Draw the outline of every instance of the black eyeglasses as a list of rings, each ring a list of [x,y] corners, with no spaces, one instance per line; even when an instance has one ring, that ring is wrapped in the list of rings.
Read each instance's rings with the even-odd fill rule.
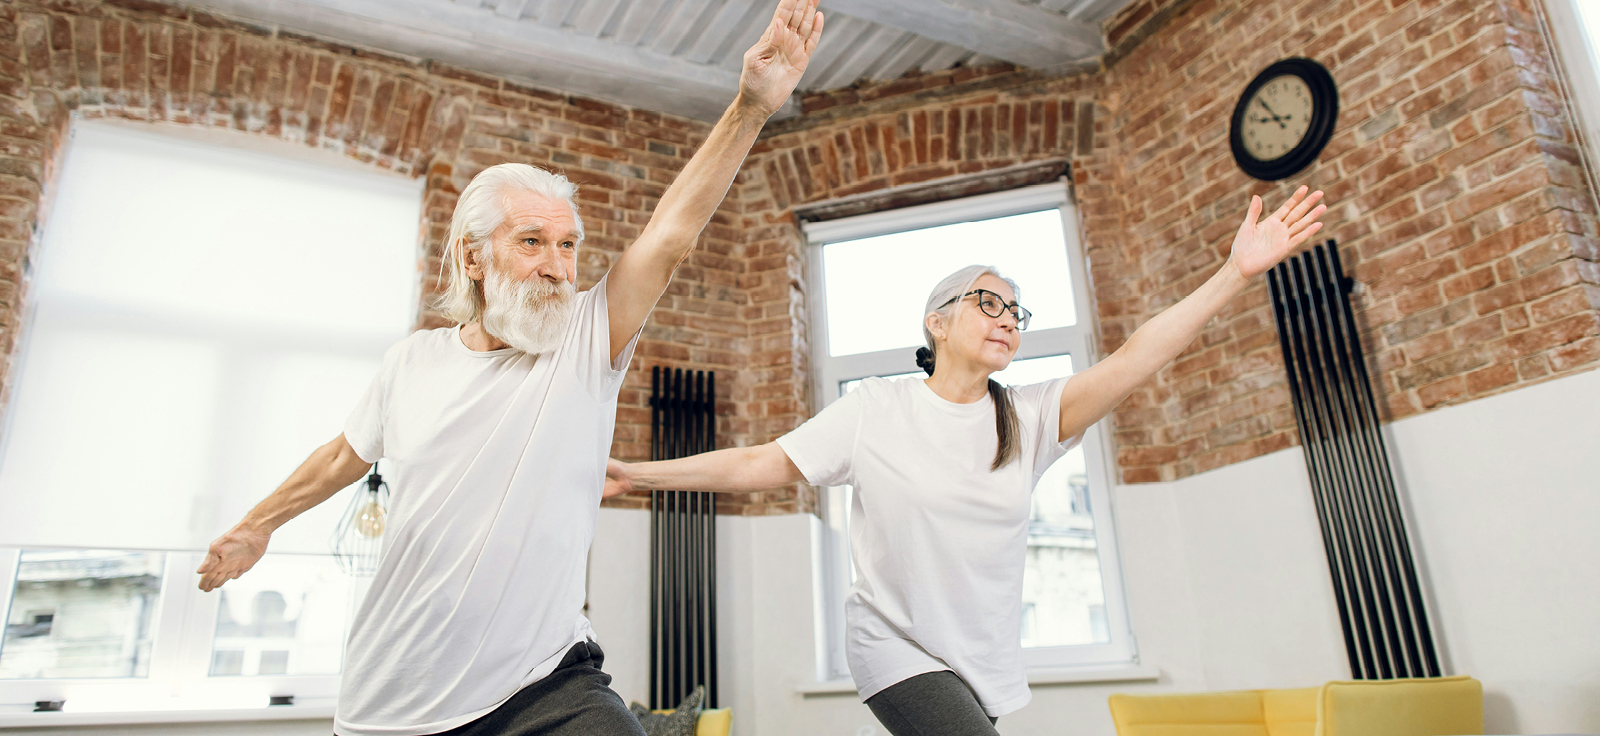
[[[975,289],[945,302],[941,308],[971,295],[977,295],[978,307],[983,313],[992,318],[998,318],[1008,311],[1015,319],[1018,331],[1026,330],[1031,320],[1031,312],[1016,303],[1008,303],[1000,295],[985,289]]]

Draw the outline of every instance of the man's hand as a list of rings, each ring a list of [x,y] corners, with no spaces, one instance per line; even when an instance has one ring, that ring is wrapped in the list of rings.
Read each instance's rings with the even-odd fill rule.
[[[226,581],[238,578],[254,566],[264,554],[271,534],[251,530],[241,525],[235,527],[217,539],[210,545],[206,559],[197,571],[202,577],[198,587],[203,591],[209,592],[223,585]]]
[[[627,476],[627,465],[614,459],[608,459],[606,477],[603,489],[603,498],[610,498],[633,490],[631,479]]]
[[[803,74],[820,38],[824,23],[823,14],[816,10],[819,0],[782,0],[763,36],[744,54],[740,82],[739,102],[752,109],[764,119],[777,111],[790,96]]]
[[[1261,199],[1253,195],[1246,218],[1232,243],[1229,261],[1244,278],[1248,279],[1265,272],[1283,260],[1302,243],[1322,227],[1317,218],[1326,211],[1326,207],[1316,203],[1324,196],[1320,190],[1307,195],[1308,187],[1303,186],[1271,216],[1258,222],[1263,206]]]

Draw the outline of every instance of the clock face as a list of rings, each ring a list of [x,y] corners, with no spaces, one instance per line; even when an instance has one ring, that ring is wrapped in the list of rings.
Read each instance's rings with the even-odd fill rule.
[[[1303,79],[1293,74],[1285,74],[1272,79],[1258,89],[1247,102],[1240,130],[1243,146],[1250,155],[1261,161],[1271,161],[1285,156],[1299,144],[1308,131],[1314,110],[1311,90]]]

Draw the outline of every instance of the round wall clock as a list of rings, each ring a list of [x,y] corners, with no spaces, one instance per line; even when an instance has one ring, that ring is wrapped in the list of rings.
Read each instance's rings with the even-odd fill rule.
[[[1283,179],[1303,169],[1315,160],[1333,134],[1338,112],[1338,94],[1333,78],[1321,64],[1306,58],[1287,58],[1270,65],[1246,86],[1233,112],[1229,137],[1233,156],[1242,170],[1256,179],[1271,181]]]

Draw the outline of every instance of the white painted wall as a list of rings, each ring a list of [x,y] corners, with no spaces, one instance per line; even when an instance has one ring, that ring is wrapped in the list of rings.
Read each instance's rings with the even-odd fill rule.
[[[1399,421],[1385,428],[1449,671],[1473,676],[1484,682],[1488,733],[1600,733],[1600,432],[1600,372],[1591,372]],[[1168,692],[1313,685],[1349,676],[1300,449],[1294,448],[1171,483],[1118,487],[1113,502],[1130,611],[1142,662],[1161,669],[1159,682],[1035,686],[1033,704],[1000,720],[1005,735],[1110,736],[1113,732],[1105,701],[1113,692]],[[804,696],[796,688],[816,680],[810,516],[719,518],[719,602],[723,704],[734,708],[734,731],[741,736],[880,736],[885,733],[854,695]],[[618,692],[627,700],[644,700],[647,680],[648,514],[641,511],[602,509],[591,559],[590,612]],[[235,733],[281,736],[329,732],[326,721],[267,724],[38,731],[55,734],[170,733],[188,736]]]

